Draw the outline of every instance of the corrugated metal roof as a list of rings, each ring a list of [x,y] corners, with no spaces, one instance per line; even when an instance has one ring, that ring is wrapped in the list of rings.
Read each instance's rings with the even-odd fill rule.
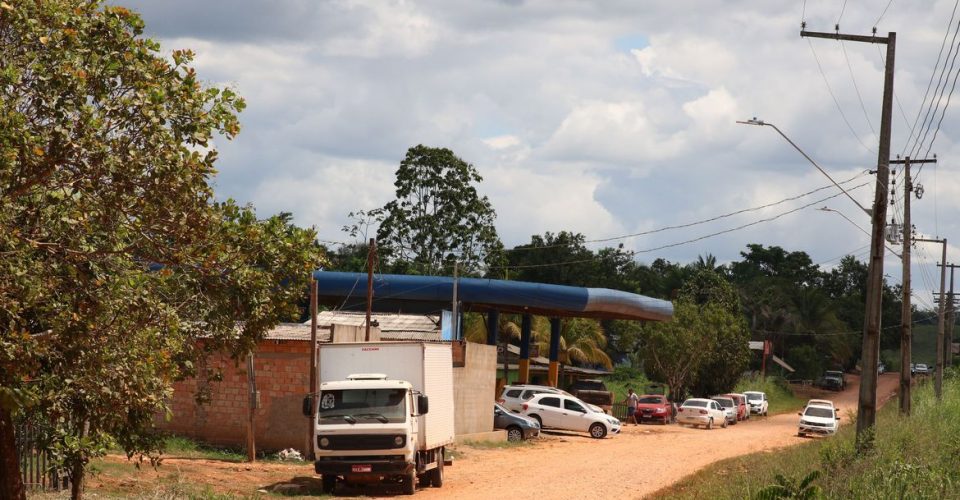
[[[411,321],[412,328],[396,330],[385,330],[381,328],[380,339],[385,340],[392,340],[437,341],[441,340],[441,334],[438,326],[431,330],[417,330],[416,328],[426,326],[424,322]],[[292,340],[309,341],[311,337],[311,327],[309,323],[304,324],[296,323],[282,323],[266,333],[264,340]],[[325,324],[318,322],[318,342],[331,342],[331,332],[329,328],[330,323]],[[360,326],[360,324],[336,321],[336,324],[344,324],[350,326]],[[403,323],[395,322],[390,325],[396,329]],[[365,320],[364,314],[360,319]]]
[[[376,321],[379,325],[381,332],[411,332],[416,331],[421,332],[440,331],[440,317],[435,315],[402,314],[390,313],[373,313],[370,321]],[[318,325],[325,326],[336,324],[355,326],[365,326],[365,312],[347,311],[324,311],[318,313]],[[309,325],[309,320],[305,324]]]

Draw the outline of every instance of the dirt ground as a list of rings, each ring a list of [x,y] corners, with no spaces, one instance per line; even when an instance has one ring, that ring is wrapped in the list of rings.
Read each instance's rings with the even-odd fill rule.
[[[597,441],[583,435],[550,432],[532,446],[486,449],[462,447],[454,466],[445,468],[445,485],[440,489],[427,488],[419,489],[416,498],[451,498],[466,499],[509,498],[520,492],[544,498],[642,498],[714,462],[736,456],[798,444],[805,439],[796,436],[797,414],[790,413],[767,417],[756,417],[724,429],[705,430],[669,425],[625,426],[622,434]],[[309,464],[262,463],[248,464],[207,460],[167,458],[157,471],[149,468],[119,479],[113,474],[104,474],[90,482],[91,489],[148,493],[151,484],[161,481],[208,485],[213,491],[241,496],[251,495],[259,490],[283,493],[314,493],[320,488]],[[842,423],[849,424],[855,413],[859,378],[849,375],[849,389],[840,393],[806,390],[802,397],[822,397],[833,400],[843,416]],[[898,373],[887,373],[880,377],[878,401],[881,405],[895,395],[898,383]],[[371,487],[358,490],[339,489],[337,494],[349,496],[393,496],[394,492]],[[109,457],[107,462],[119,467],[125,460],[121,457]]]

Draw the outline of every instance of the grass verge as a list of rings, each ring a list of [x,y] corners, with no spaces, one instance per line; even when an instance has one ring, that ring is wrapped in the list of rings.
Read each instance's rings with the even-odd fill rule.
[[[744,376],[736,385],[734,392],[742,393],[746,391],[758,391],[766,393],[769,403],[768,413],[772,415],[796,411],[803,407],[806,401],[795,396],[783,379],[775,377]]]
[[[824,498],[869,498],[874,499],[899,498],[957,498],[960,478],[960,381],[951,377],[944,382],[943,400],[938,404],[933,396],[932,383],[915,388],[913,416],[906,418],[899,416],[896,404],[886,405],[878,415],[873,450],[858,456],[855,449],[855,425],[845,425],[833,438],[813,439],[803,444],[774,452],[758,453],[719,462],[672,486],[653,495],[686,498],[757,498],[762,490],[776,483],[776,476],[780,475],[795,485],[814,471],[819,471],[819,477],[810,484]]]

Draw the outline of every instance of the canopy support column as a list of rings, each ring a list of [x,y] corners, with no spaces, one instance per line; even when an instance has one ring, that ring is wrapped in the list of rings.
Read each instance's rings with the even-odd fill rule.
[[[499,334],[499,310],[492,310],[488,312],[487,323],[487,345],[496,345]]]
[[[519,372],[518,383],[525,384],[529,383],[529,363],[530,347],[532,327],[532,318],[530,314],[523,314],[521,324],[521,334],[519,367]]]
[[[548,384],[553,387],[559,387],[559,352],[561,333],[561,321],[559,317],[550,318],[551,335],[550,333],[550,360],[548,376]]]

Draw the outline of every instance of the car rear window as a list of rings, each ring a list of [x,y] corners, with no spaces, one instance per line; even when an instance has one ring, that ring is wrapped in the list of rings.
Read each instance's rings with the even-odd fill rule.
[[[555,397],[544,397],[539,400],[539,404],[543,406],[560,407],[560,402],[559,398]]]
[[[704,408],[708,406],[708,402],[704,401],[693,401],[687,400],[689,401],[684,402],[682,406],[689,407],[699,407]]]
[[[647,397],[645,398],[641,398],[639,399],[639,403],[644,404],[660,404],[662,403],[662,399],[658,397]]]
[[[519,397],[522,391],[518,389],[512,389],[514,390],[509,390],[506,392],[506,396],[511,398],[515,398]]]

